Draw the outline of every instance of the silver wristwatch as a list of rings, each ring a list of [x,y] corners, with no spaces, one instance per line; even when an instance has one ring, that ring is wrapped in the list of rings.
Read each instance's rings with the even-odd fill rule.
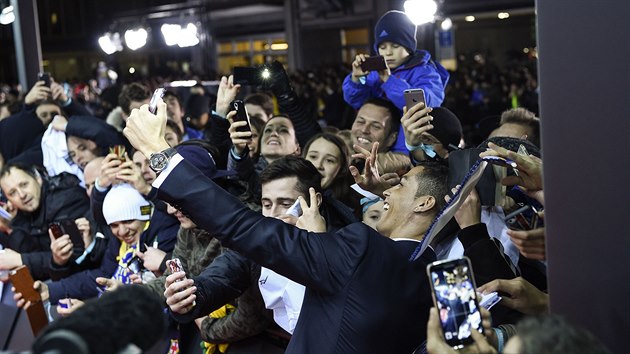
[[[155,153],[151,154],[149,158],[149,166],[152,170],[158,174],[164,170],[168,164],[169,160],[177,153],[177,150],[173,148],[169,148],[162,151]]]

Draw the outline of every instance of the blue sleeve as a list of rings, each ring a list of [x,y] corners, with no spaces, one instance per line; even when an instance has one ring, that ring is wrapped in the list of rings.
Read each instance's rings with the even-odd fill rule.
[[[352,107],[357,111],[362,106],[365,101],[372,97],[371,88],[366,84],[354,83],[351,78],[351,74],[348,74],[344,80],[342,87],[343,91],[344,100]]]
[[[393,75],[381,87],[391,101],[395,103],[398,108],[402,110],[402,108],[405,104],[404,97],[404,90],[411,88],[422,88],[425,94],[426,102],[429,107],[440,107],[444,99],[444,93],[445,85],[443,79],[434,66],[430,64],[428,64],[412,68],[407,76],[406,80],[400,79]]]
[[[98,285],[95,280],[98,277],[103,277],[110,278],[116,270],[117,264],[116,259],[120,246],[120,241],[113,236],[108,242],[107,249],[99,268],[79,272],[58,281],[51,282],[49,286],[50,304],[58,304],[58,300],[67,297],[74,298],[82,300],[92,298],[98,295],[97,287]]]
[[[362,223],[355,223],[352,231],[343,229],[335,233],[311,233],[274,218],[268,218],[248,209],[238,199],[222,189],[184,159],[169,174],[159,189],[160,198],[179,209],[183,209],[197,225],[211,233],[226,247],[233,249],[249,259],[313,290],[329,294],[334,293],[347,284],[367,247],[369,227],[361,227]],[[208,209],[209,205],[221,206],[218,209]]]

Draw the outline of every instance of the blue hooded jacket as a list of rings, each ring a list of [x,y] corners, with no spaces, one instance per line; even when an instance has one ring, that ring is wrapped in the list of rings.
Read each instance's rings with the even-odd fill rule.
[[[431,59],[430,53],[424,50],[416,50],[414,54],[403,64],[391,71],[391,75],[386,83],[381,83],[378,73],[373,71],[365,77],[365,83],[353,83],[350,73],[343,82],[343,92],[345,101],[357,111],[367,99],[375,97],[386,98],[395,104],[402,112],[405,102],[403,92],[408,89],[422,88],[425,94],[426,102],[429,107],[440,107],[444,99],[444,91],[450,75],[444,67]],[[404,144],[403,130],[401,126],[396,143],[390,151],[408,152]]]

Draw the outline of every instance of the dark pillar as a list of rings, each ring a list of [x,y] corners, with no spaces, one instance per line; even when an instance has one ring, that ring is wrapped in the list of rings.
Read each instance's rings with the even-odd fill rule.
[[[11,4],[13,5],[16,19],[13,24],[13,29],[19,82],[27,92],[37,80],[37,75],[42,69],[42,57],[40,39],[37,5],[35,0],[11,0]]]
[[[302,55],[301,32],[299,20],[299,0],[284,0],[285,22],[285,35],[289,46],[288,49],[288,65],[290,70],[298,70],[303,69],[304,63],[303,65]]]
[[[617,354],[627,352],[630,329],[630,230],[628,226],[630,211],[628,206],[630,173],[628,154],[630,149],[630,67],[627,62],[630,57],[630,26],[627,15],[630,11],[630,1],[605,0],[598,2],[596,12],[592,2],[568,0],[537,1],[539,56],[540,61],[539,72],[546,207],[547,242],[551,312],[563,315],[574,323],[590,330]]]

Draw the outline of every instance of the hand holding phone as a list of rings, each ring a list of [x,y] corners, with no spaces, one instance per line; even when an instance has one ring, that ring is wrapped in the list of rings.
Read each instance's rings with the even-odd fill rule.
[[[125,153],[126,153],[126,149],[124,145],[116,145],[114,146],[109,148],[109,154],[114,154],[118,157],[116,158],[122,162],[120,163],[122,163],[126,162]]]
[[[249,117],[244,102],[241,100],[236,100],[232,102],[232,108],[236,111],[236,115],[233,117],[234,122],[243,121],[247,123],[247,125],[238,127],[237,126],[236,131],[241,132],[251,132]]]
[[[22,298],[26,301],[30,301],[32,303],[36,303],[42,301],[41,295],[34,287],[35,282],[27,266],[23,265],[9,272],[9,277],[16,291],[22,294]]]
[[[456,350],[474,342],[471,332],[476,331],[483,333],[482,319],[476,295],[476,289],[470,260],[466,257],[458,259],[434,262],[427,267],[428,274],[432,290],[434,302],[439,314],[445,341],[450,346]]]
[[[154,92],[150,101],[148,110],[153,114],[157,114],[157,105],[162,99],[165,93],[165,89],[163,88],[159,88],[154,91]]]

